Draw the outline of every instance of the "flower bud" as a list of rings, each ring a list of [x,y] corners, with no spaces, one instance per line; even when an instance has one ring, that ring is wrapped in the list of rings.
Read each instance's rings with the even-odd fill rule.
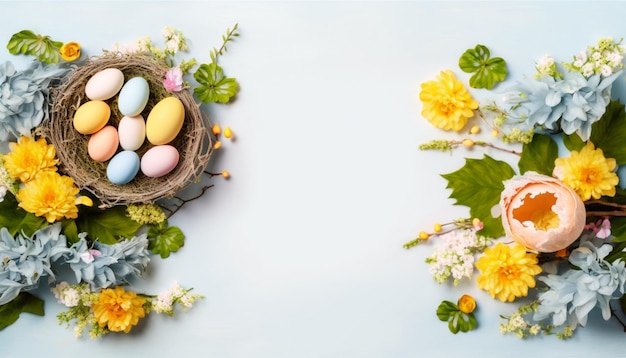
[[[472,313],[475,309],[476,308],[476,304],[475,300],[472,296],[465,294],[459,298],[457,305],[458,306],[460,311],[464,313],[468,314]]]

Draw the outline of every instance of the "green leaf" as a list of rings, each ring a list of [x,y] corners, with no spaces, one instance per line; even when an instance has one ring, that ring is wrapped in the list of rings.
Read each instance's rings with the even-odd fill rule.
[[[133,238],[141,225],[128,217],[124,206],[115,206],[106,210],[102,210],[92,207],[81,207],[81,211],[76,222],[78,232],[88,232],[91,239],[100,241],[105,244],[114,244],[124,239]]]
[[[7,48],[11,54],[17,55],[18,54],[31,55],[37,57],[37,59],[47,64],[58,63],[60,60],[60,54],[59,50],[64,43],[51,40],[49,36],[44,36],[36,34],[29,30],[23,30],[13,35],[7,44]]]
[[[552,176],[555,164],[553,163],[558,156],[558,146],[549,135],[535,134],[531,142],[523,145],[522,154],[518,164],[520,172],[522,174],[528,171],[533,171],[550,176]]]
[[[148,249],[152,251],[155,254],[159,254],[163,258],[169,257],[170,253],[178,251],[184,244],[184,239],[185,237],[182,231],[177,227],[168,225],[167,220],[157,225],[150,225],[147,233],[149,241]]]
[[[16,235],[18,233],[23,232],[28,236],[47,225],[46,219],[38,217],[31,213],[29,213],[19,207],[15,196],[10,193],[6,193],[4,200],[0,204],[0,227],[5,227],[12,235]]]
[[[215,63],[201,64],[194,74],[194,77],[200,86],[194,88],[194,92],[202,102],[207,103],[215,102],[226,103],[237,93],[238,85],[235,78],[228,78],[224,76],[222,68]]]
[[[474,329],[477,324],[477,322],[473,313],[467,314],[461,311],[457,305],[449,301],[442,301],[437,309],[437,315],[440,321],[448,322],[448,328],[453,334],[457,334],[459,331],[463,332],[467,332]]]
[[[459,309],[457,305],[449,301],[442,301],[438,307],[436,312],[438,317],[441,321],[448,321],[453,314],[458,311],[459,311]]]
[[[626,138],[626,117],[625,106],[618,100],[611,100],[606,109],[606,111],[601,118],[592,125],[592,132],[589,140],[598,148],[602,149],[606,158],[614,158],[618,165],[626,164],[626,141],[623,139]],[[571,135],[564,135],[564,145],[571,151],[579,151],[586,145],[575,132]]]
[[[469,82],[471,88],[484,88],[489,89],[493,88],[495,84],[504,80],[508,73],[505,60],[499,57],[490,58],[490,53],[487,47],[479,44],[473,49],[469,49],[463,53],[459,60],[459,66],[464,72],[473,73]]]
[[[0,331],[14,323],[19,317],[22,312],[30,313],[41,316],[44,316],[44,301],[28,293],[22,292],[14,299],[8,303],[0,306]]]
[[[452,173],[442,175],[448,182],[447,188],[453,189],[450,198],[456,199],[455,205],[464,205],[470,207],[470,215],[474,218],[478,218],[483,222],[484,226],[480,233],[487,237],[499,237],[505,234],[500,218],[494,218],[491,214],[492,207],[498,204],[500,200],[500,195],[504,188],[503,181],[507,180],[516,175],[512,167],[505,162],[495,160],[489,156],[485,155],[483,159],[475,159],[467,158],[464,167]]]
[[[67,237],[68,243],[72,244],[77,242],[79,241],[78,230],[75,220],[66,220],[62,221],[62,230],[63,234]]]

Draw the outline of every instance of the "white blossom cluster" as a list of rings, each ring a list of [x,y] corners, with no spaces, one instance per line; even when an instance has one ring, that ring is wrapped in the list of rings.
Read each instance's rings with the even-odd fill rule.
[[[471,278],[473,271],[475,258],[475,254],[484,250],[489,244],[491,239],[476,234],[476,229],[458,229],[439,236],[445,241],[445,244],[435,248],[433,254],[426,259],[426,263],[430,264],[429,272],[433,275],[433,279],[439,283],[443,283],[451,277],[454,279],[454,285],[458,285],[463,277]]]
[[[554,77],[558,76],[558,72],[554,58],[550,55],[546,55],[537,62],[536,67],[537,73],[534,78],[540,78],[546,76]]]
[[[592,46],[576,55],[573,62],[570,67],[579,72],[586,77],[590,77],[595,74],[601,74],[602,77],[607,77],[623,68],[622,59],[623,61],[624,47],[620,45],[621,41],[615,44],[611,38],[605,38],[600,40],[596,46]]]
[[[203,297],[200,295],[191,295],[188,290],[183,289],[176,281],[171,288],[159,295],[151,301],[152,309],[157,313],[165,313],[169,315],[174,315],[174,305],[177,303],[183,306],[184,310],[191,308],[197,299]]]
[[[63,281],[58,284],[53,288],[51,290],[58,302],[68,307],[74,307],[78,305],[83,297],[83,295],[91,293],[86,287],[77,285],[71,285],[67,282]],[[87,299],[85,303],[89,303]]]

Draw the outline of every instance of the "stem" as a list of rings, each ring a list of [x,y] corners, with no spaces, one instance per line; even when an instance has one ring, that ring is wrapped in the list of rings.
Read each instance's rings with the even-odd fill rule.
[[[589,217],[600,216],[618,217],[622,217],[626,216],[626,211],[589,211],[585,214]]]
[[[480,146],[487,147],[505,152],[519,156],[521,156],[521,153],[516,151],[496,146],[490,143],[482,141],[477,141],[472,144]],[[464,140],[457,141],[455,140],[450,140],[449,143],[452,146],[464,145],[463,142]]]
[[[587,211],[587,216],[602,216],[621,217],[626,216],[626,205],[611,202],[600,200],[590,200],[585,202],[585,205],[597,205],[611,208],[615,208],[619,210],[609,210],[605,211],[601,210],[593,211]]]
[[[227,28],[226,35],[222,37],[223,41],[222,46],[218,49],[213,49],[214,61],[214,63],[217,63],[217,60],[219,56],[223,55],[223,53],[227,50],[226,46],[228,42],[232,41],[234,36],[235,37],[239,35],[235,32],[238,28],[238,23],[235,23],[235,24],[232,30]]]
[[[606,206],[619,208],[624,209],[626,210],[626,205],[616,203],[600,200],[590,200],[585,202],[586,205],[594,205],[594,204]]]

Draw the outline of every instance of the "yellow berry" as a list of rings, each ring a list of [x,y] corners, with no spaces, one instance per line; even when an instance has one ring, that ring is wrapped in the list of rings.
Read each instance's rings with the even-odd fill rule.
[[[215,136],[216,134],[216,136],[221,134],[221,127],[217,124],[216,124],[212,126],[212,131]]]
[[[463,140],[462,144],[467,147],[469,148],[473,146],[474,145],[474,141],[470,139],[466,139],[464,140]]]
[[[223,170],[225,171],[222,171],[221,175],[226,179],[228,179],[230,176],[229,172],[227,170]]]
[[[222,142],[220,141],[216,141],[214,145],[214,149],[218,149],[221,148],[222,144]]]
[[[494,137],[498,137],[499,133],[500,132],[496,129],[493,129],[492,132],[492,136]]]
[[[423,240],[427,240],[428,239],[430,235],[427,233],[423,231],[419,233],[419,239]]]
[[[231,128],[228,126],[227,125],[224,129],[224,133],[223,133],[225,138],[231,138],[233,134]]]
[[[481,130],[481,128],[479,126],[475,125],[476,126],[471,127],[470,132],[470,134],[478,134]]]
[[[438,223],[437,222],[434,226],[434,231],[438,233],[442,231],[442,225]]]

